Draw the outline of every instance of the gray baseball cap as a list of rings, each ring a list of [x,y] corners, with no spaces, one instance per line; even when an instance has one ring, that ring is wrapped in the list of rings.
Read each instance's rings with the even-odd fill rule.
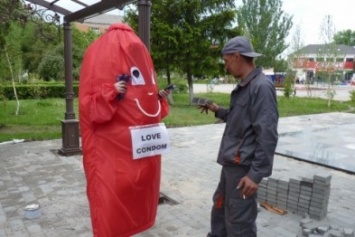
[[[254,51],[253,47],[248,38],[247,38],[243,36],[238,36],[231,39],[227,42],[222,50],[222,55],[228,54],[236,52],[247,57],[253,57],[251,58],[262,56],[262,54],[254,52]]]

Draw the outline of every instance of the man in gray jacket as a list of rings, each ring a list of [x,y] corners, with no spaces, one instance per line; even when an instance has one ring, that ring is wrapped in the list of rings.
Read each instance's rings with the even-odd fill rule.
[[[230,105],[228,109],[223,108],[214,103],[208,103],[202,106],[202,112],[209,110],[215,112],[216,117],[226,122],[225,130],[221,142],[217,161],[222,167],[220,181],[213,197],[213,205],[211,215],[211,231],[207,236],[212,237],[257,237],[257,232],[256,228],[257,208],[256,193],[261,179],[272,174],[273,158],[278,139],[277,127],[279,118],[277,104],[277,100],[275,88],[271,80],[263,74],[261,69],[255,67],[254,58],[262,55],[255,52],[250,42],[246,37],[239,36],[229,40],[225,45],[222,52],[226,70],[233,76],[242,80],[231,93]]]

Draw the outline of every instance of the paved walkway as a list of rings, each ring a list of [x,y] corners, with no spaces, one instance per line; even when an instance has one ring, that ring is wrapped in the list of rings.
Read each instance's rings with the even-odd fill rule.
[[[61,139],[47,141],[0,145],[0,237],[92,237],[90,219],[85,190],[85,180],[83,171],[81,155],[66,157],[59,156],[56,151],[61,147]],[[161,192],[178,203],[174,205],[167,203],[159,205],[158,214],[155,226],[149,230],[135,237],[205,237],[209,229],[210,210],[212,202],[211,198],[219,178],[220,166],[216,164],[216,157],[221,136],[225,124],[213,124],[202,126],[175,128],[168,129],[172,147],[170,153],[163,157]],[[327,217],[319,225],[327,223],[333,226],[355,229],[355,176],[347,173],[276,155],[273,176],[281,175],[289,177],[311,177],[318,173],[332,175],[330,196]],[[300,222],[303,217],[297,214],[289,213],[282,216],[261,208],[257,222],[259,237],[296,237],[300,232]],[[24,219],[24,206],[35,201],[41,205],[41,217],[36,219]],[[295,129],[292,122],[299,121],[299,117],[280,118],[279,132]],[[326,121],[330,116],[335,117],[343,114],[318,114]],[[347,118],[355,121],[355,115],[346,114]],[[317,124],[317,119],[309,115],[310,120]]]

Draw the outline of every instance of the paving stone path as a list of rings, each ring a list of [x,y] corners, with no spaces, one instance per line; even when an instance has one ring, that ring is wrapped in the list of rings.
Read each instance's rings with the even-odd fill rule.
[[[81,155],[66,157],[59,156],[56,151],[61,147],[61,139],[37,142],[29,142],[14,144],[0,144],[0,237],[92,237],[90,219],[85,190],[86,184],[83,169]],[[213,124],[209,125],[168,129],[171,142],[171,152],[163,157],[161,193],[177,203],[168,202],[159,205],[155,227],[135,236],[137,237],[205,237],[209,230],[210,210],[212,203],[211,198],[219,178],[220,166],[215,162],[221,136],[224,128],[224,124]],[[274,176],[293,177],[311,177],[318,173],[332,175],[327,217],[321,221],[312,221],[317,225],[327,224],[350,230],[355,229],[355,175],[279,155],[275,155]],[[258,236],[265,237],[283,237],[302,236],[302,228],[300,224],[304,217],[300,215],[289,212],[285,215],[277,215],[261,207],[258,218]],[[351,114],[332,113],[327,114],[308,116],[311,122],[305,127],[315,126],[319,120],[333,124],[334,117],[355,120],[355,115]],[[306,117],[280,118],[279,132],[306,128],[295,124]],[[38,202],[41,207],[41,217],[36,219],[24,219],[24,208],[27,203]]]

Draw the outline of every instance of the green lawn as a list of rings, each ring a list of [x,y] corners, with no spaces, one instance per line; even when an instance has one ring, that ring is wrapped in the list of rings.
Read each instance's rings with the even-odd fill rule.
[[[16,101],[0,101],[0,142],[7,141],[14,139],[39,140],[55,139],[61,137],[61,122],[64,118],[65,108],[65,99],[43,99],[41,100],[28,100],[20,101],[20,114],[15,117],[16,105]],[[331,106],[328,108],[326,99],[301,98],[297,97],[288,99],[283,97],[278,97],[280,117],[333,112],[348,112],[352,105],[350,102],[342,102],[332,101]],[[169,127],[191,126],[198,125],[215,123],[216,121],[213,114],[201,114],[199,110],[194,106],[190,106],[188,102],[188,94],[173,94],[174,105],[170,107],[170,114],[163,121]],[[229,101],[229,94],[219,93],[209,93],[205,94],[197,94],[198,97],[206,98],[210,99],[223,106],[228,107]],[[77,110],[77,101],[75,101],[75,109]],[[79,117],[77,111],[75,116]]]

